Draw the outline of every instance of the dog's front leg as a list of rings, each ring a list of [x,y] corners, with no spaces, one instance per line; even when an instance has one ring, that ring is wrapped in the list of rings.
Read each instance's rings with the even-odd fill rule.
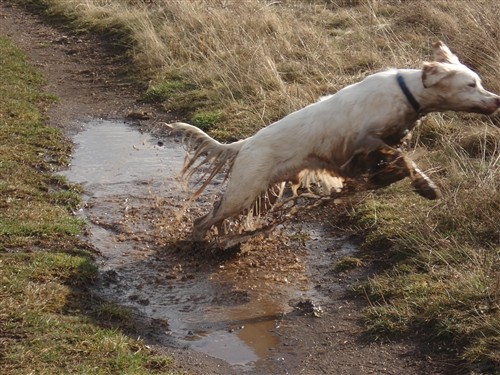
[[[431,200],[439,198],[441,194],[434,182],[419,169],[416,164],[399,150],[388,146],[384,146],[370,153],[367,158],[370,165],[369,172],[369,181],[377,187],[387,186],[408,176],[412,181],[411,185],[416,193],[426,198]]]

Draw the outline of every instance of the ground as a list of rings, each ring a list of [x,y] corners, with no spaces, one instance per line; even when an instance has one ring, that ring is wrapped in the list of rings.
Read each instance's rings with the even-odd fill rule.
[[[193,215],[211,205],[209,199],[190,210],[185,219],[174,220],[187,196],[181,189],[162,194],[164,186],[151,184],[142,189],[102,196],[91,189],[85,193],[85,205],[80,213],[89,221],[89,240],[101,252],[111,244],[118,249],[106,254],[99,261],[101,275],[94,292],[133,310],[138,332],[147,342],[170,354],[185,371],[198,374],[437,374],[456,373],[456,369],[445,368],[443,357],[437,358],[412,338],[376,341],[366,335],[362,322],[362,310],[369,303],[362,298],[349,296],[350,286],[374,272],[369,264],[359,264],[355,238],[329,225],[331,216],[336,214],[336,206],[331,202],[290,221],[267,238],[257,237],[234,251],[221,251],[196,247],[185,241]],[[144,88],[127,78],[126,61],[121,52],[99,37],[66,31],[22,10],[2,3],[0,7],[0,33],[10,37],[44,74],[47,80],[47,90],[61,99],[47,110],[47,120],[50,125],[64,129],[68,137],[76,139],[90,119],[97,124],[128,120],[143,132],[154,132],[155,136],[140,138],[165,157],[176,154],[172,165],[179,165],[183,153],[179,145],[166,139],[157,140],[158,121],[168,121],[170,115],[159,109],[146,106],[138,100]],[[352,271],[336,265],[341,259],[357,266]],[[148,118],[138,119],[145,112]]]

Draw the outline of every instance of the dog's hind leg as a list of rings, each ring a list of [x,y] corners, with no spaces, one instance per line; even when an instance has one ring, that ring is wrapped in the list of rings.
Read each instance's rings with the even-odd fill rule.
[[[213,225],[217,225],[221,223],[221,220],[218,221],[214,218],[220,205],[221,201],[217,201],[214,205],[214,208],[210,212],[203,216],[195,219],[193,224],[192,237],[193,241],[203,241],[206,233]]]
[[[254,178],[250,175],[240,174],[236,173],[230,177],[226,191],[221,200],[215,203],[211,212],[195,220],[193,226],[193,233],[192,238],[196,241],[202,241],[207,231],[214,225],[219,226],[226,219],[237,215],[243,213],[246,209],[250,209],[259,197],[268,187],[268,179],[264,178]]]
[[[387,186],[408,176],[412,181],[411,185],[416,193],[426,198],[431,200],[439,198],[441,194],[434,182],[419,169],[414,162],[407,157],[400,151],[391,147],[387,146],[378,149],[372,152],[368,156],[371,165],[369,181],[377,187]]]

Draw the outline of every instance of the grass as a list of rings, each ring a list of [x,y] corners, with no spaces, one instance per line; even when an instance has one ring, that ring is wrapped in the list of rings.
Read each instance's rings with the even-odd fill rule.
[[[179,93],[185,90],[183,81],[179,81],[171,80],[173,81],[161,82],[148,88],[144,95],[142,99],[144,102],[151,103],[155,103],[166,102],[170,100],[175,98]]]
[[[354,257],[348,256],[344,256],[337,261],[334,266],[334,269],[339,272],[347,271],[353,269],[360,267],[363,265],[363,261],[361,259]]]
[[[96,276],[96,267],[90,254],[78,238],[84,226],[83,222],[70,213],[78,206],[80,189],[53,173],[66,164],[71,145],[58,130],[44,126],[43,108],[56,98],[41,91],[43,77],[26,62],[25,57],[6,39],[0,37],[0,97],[0,210],[0,366],[2,374],[146,374],[156,373],[173,374],[171,359],[154,353],[143,342],[130,339],[110,324],[111,320],[129,320],[125,312],[91,299],[87,289]]]
[[[83,223],[79,219],[68,214],[66,206],[74,205],[78,195],[77,188],[71,187],[62,179],[50,173],[66,162],[70,151],[70,144],[57,130],[43,126],[43,118],[37,106],[45,106],[55,99],[49,95],[41,92],[35,88],[41,84],[43,78],[28,66],[21,54],[10,46],[6,40],[2,40],[1,44],[3,60],[0,69],[0,75],[4,77],[0,89],[0,94],[3,99],[0,105],[0,204],[0,251],[22,247],[42,247],[57,239],[61,243],[72,242],[74,235],[80,231]],[[50,200],[58,204],[49,204]]]
[[[444,193],[441,202],[424,202],[418,197],[404,193],[405,184],[397,184],[384,192],[368,195],[352,213],[351,219],[367,233],[363,247],[374,257],[383,260],[381,265],[383,270],[365,284],[363,293],[368,296],[371,306],[366,313],[366,323],[371,332],[377,336],[390,334],[398,336],[417,333],[423,336],[442,341],[459,349],[461,358],[469,363],[481,364],[493,370],[500,362],[500,235],[498,224],[500,220],[500,197],[499,190],[500,164],[500,137],[493,143],[484,124],[476,123],[468,129],[461,129],[468,145],[471,138],[478,138],[473,143],[482,144],[483,149],[471,156],[461,145],[462,137],[442,137],[434,141],[434,149],[430,150],[429,165],[441,165],[442,170],[435,174]]]
[[[193,0],[187,1],[151,1],[45,0],[47,14],[65,17],[80,29],[87,28],[100,33],[114,33],[120,35],[119,43],[129,45],[129,55],[151,83],[146,97],[163,102],[169,110],[179,111],[188,120],[197,111],[221,110],[223,120],[209,130],[211,134],[223,140],[247,136],[276,119],[315,100],[320,96],[356,81],[373,71],[392,66],[418,67],[428,55],[430,42],[439,38],[444,39],[469,65],[478,70],[492,89],[498,88],[494,73],[498,58],[495,30],[498,24],[497,18],[498,4],[492,1],[469,2],[465,8],[460,1],[407,1],[403,7],[395,1],[370,0],[356,1],[309,1],[289,0],[285,2],[247,1],[233,2]]]
[[[199,124],[220,141],[245,137],[280,117],[375,71],[390,67],[419,67],[423,60],[429,60],[430,42],[443,39],[465,64],[478,71],[488,89],[500,93],[498,75],[500,56],[498,45],[500,3],[496,1],[395,1],[387,0],[279,1],[160,1],[38,0],[47,14],[65,18],[77,28],[119,35],[138,71],[151,83],[145,99],[160,103],[168,110],[177,111],[184,120],[204,119]],[[445,342],[455,349],[466,364],[492,369],[500,367],[500,301],[499,176],[500,134],[489,122],[499,123],[499,118],[488,120],[477,115],[430,115],[414,136],[414,157],[443,189],[443,200],[429,203],[409,192],[406,181],[375,193],[360,194],[350,213],[350,222],[365,234],[364,250],[380,261],[381,270],[363,286],[372,305],[366,312],[366,325],[375,336],[410,334]],[[207,121],[209,113],[218,114]]]
[[[190,120],[191,123],[199,128],[204,131],[207,132],[214,128],[218,122],[220,122],[222,117],[221,112],[217,111],[199,111],[194,113]]]

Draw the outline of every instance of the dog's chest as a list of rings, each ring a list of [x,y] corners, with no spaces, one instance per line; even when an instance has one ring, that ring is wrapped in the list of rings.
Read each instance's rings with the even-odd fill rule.
[[[404,138],[408,136],[411,131],[412,131],[419,121],[414,121],[405,126],[396,125],[389,127],[384,133],[381,138],[387,145],[395,147],[401,145]]]

